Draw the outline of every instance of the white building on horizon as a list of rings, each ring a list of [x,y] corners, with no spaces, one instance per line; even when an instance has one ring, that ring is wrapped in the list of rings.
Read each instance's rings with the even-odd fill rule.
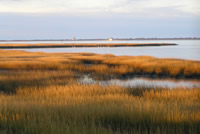
[[[110,38],[107,40],[112,41],[113,41],[113,38]]]

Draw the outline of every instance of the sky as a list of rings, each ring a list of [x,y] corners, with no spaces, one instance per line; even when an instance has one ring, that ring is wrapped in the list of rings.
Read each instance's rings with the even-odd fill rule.
[[[141,37],[150,38],[159,37],[157,38],[174,37],[200,37],[200,0],[127,0],[0,0],[0,40],[31,39],[70,39],[73,37],[85,39],[84,38],[141,38]]]

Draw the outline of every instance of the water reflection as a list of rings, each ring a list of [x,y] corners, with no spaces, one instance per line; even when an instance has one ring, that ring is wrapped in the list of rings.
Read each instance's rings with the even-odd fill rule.
[[[196,60],[200,60],[200,40],[149,40],[147,41],[114,41],[110,42],[106,41],[98,42],[99,41],[93,42],[87,42],[90,43],[174,43],[179,45],[173,46],[161,46],[141,47],[111,47],[90,48],[84,47],[86,48],[46,48],[26,49],[16,49],[19,50],[23,50],[32,52],[36,52],[40,51],[49,53],[56,52],[69,52],[71,53],[88,52],[100,54],[113,54],[118,56],[123,55],[135,56],[148,55],[161,58],[176,58],[183,59]],[[80,43],[88,43],[86,42],[77,42]]]
[[[80,83],[85,84],[92,84],[109,85],[116,85],[124,87],[136,87],[140,86],[145,87],[153,87],[170,88],[175,88],[179,87],[184,88],[200,88],[200,81],[198,80],[182,80],[164,79],[159,79],[141,78],[135,78],[124,80],[117,79],[107,80],[95,80],[90,77],[86,75],[84,77],[80,79]]]

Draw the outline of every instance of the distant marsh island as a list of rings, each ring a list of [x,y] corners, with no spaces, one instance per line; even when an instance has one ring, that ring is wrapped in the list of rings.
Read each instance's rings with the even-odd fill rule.
[[[174,43],[41,43],[29,44],[31,43],[23,44],[17,44],[3,43],[5,44],[0,44],[0,48],[5,49],[15,49],[20,48],[18,49],[23,48],[57,48],[64,47],[62,48],[67,47],[138,47],[155,46],[167,46],[178,45]]]

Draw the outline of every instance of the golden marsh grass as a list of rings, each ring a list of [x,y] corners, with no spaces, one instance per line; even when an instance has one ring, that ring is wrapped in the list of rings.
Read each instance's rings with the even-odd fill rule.
[[[65,47],[126,47],[126,46],[131,47],[144,46],[142,47],[149,46],[163,46],[176,45],[178,44],[168,43],[44,43],[28,44],[14,44],[7,43],[3,44],[0,44],[0,48],[48,48]]]
[[[33,53],[21,51],[14,51],[0,50],[0,133],[19,134],[25,133],[28,134],[110,134],[175,134],[198,134],[200,131],[200,88],[185,89],[187,88],[164,89],[153,87],[145,87],[125,88],[117,86],[103,86],[96,84],[87,85],[78,83],[78,78],[84,73],[92,73],[99,78],[102,75],[116,75],[120,76],[124,75],[137,73],[142,74],[160,74],[172,77],[179,75],[190,76],[199,76],[200,63],[197,61],[191,61],[171,59],[160,59],[149,56],[137,56],[139,57],[127,56],[101,55],[86,53],[81,53],[77,54],[67,53]]]
[[[144,90],[143,95],[139,96],[132,94],[126,89],[114,86],[103,87],[98,85],[85,85],[72,84],[65,86],[58,86],[58,85],[42,87],[19,88],[15,95],[0,94],[0,103],[1,107],[0,112],[0,122],[1,130],[6,132],[21,133],[91,133],[159,133],[199,133],[200,109],[199,111],[200,103],[200,90],[196,89],[184,90],[185,89],[163,90]]]
[[[57,70],[69,70],[81,72],[87,72],[99,74],[117,75],[121,76],[124,75],[126,76],[139,74],[140,75],[153,75],[169,77],[191,77],[195,78],[200,77],[200,62],[198,61],[181,60],[175,59],[157,58],[149,56],[125,56],[103,55],[88,53],[45,53],[39,52],[35,53],[20,51],[16,51],[0,50],[0,69],[7,70],[13,70],[26,69],[30,70],[31,69],[40,70],[44,69]]]

